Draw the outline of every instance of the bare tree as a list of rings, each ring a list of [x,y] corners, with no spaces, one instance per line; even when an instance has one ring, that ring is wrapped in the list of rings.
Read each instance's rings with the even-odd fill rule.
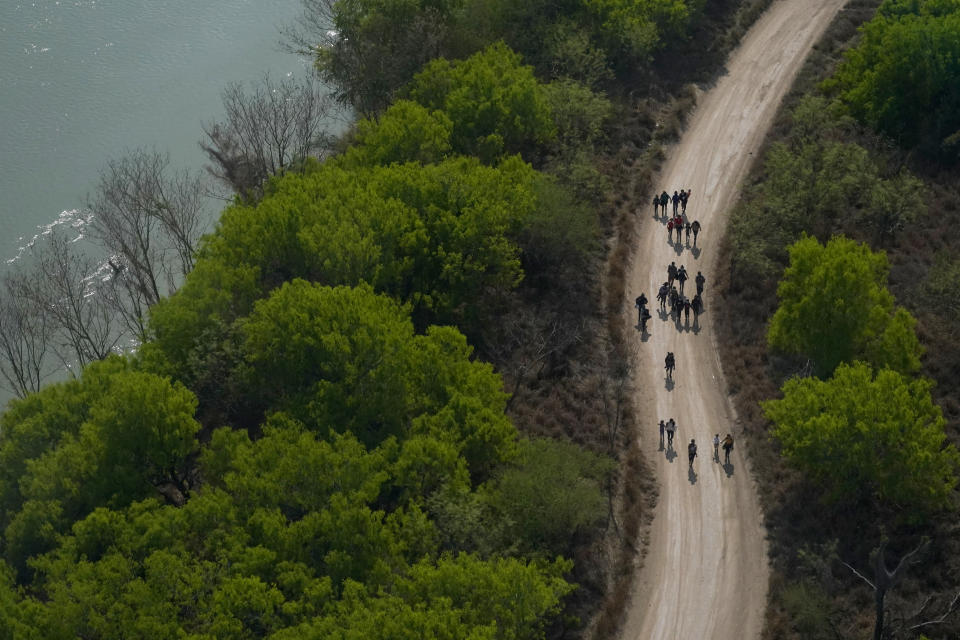
[[[62,233],[55,230],[48,236],[46,243],[35,253],[35,268],[39,274],[30,287],[23,292],[45,310],[57,338],[52,348],[62,364],[68,367],[75,363],[82,367],[89,362],[106,358],[120,339],[120,332],[114,322],[115,314],[103,297],[97,295],[95,275],[99,268],[98,261],[81,251],[76,243],[67,239]]]
[[[874,566],[875,582],[871,581],[853,567],[845,562],[843,564],[872,588],[875,596],[875,626],[873,636],[874,640],[882,640],[885,627],[885,598],[888,593],[903,576],[907,567],[916,560],[916,556],[924,551],[929,546],[929,540],[925,538],[917,547],[903,556],[892,572],[887,568],[885,552],[889,540],[884,538],[874,555],[875,568]]]
[[[293,79],[285,79],[276,84],[266,74],[260,84],[253,87],[251,93],[246,93],[240,83],[229,84],[222,94],[226,120],[203,126],[207,138],[199,143],[212,163],[208,168],[209,172],[243,197],[256,198],[261,194],[264,182],[270,177],[301,165],[307,157],[322,155],[329,147],[331,139],[325,129],[334,111],[333,101],[321,87],[309,77],[301,83]]]
[[[168,155],[137,148],[118,160],[111,160],[101,175],[96,194],[90,206],[93,216],[90,226],[94,237],[109,254],[117,257],[113,264],[116,269],[124,272],[128,289],[138,302],[138,306],[149,307],[173,291],[181,280],[193,268],[193,259],[199,239],[206,227],[204,204],[205,187],[201,177],[188,171],[178,172],[170,170]]]
[[[8,389],[21,398],[39,390],[44,380],[54,371],[47,357],[47,351],[50,341],[51,326],[45,309],[36,303],[35,299],[26,293],[32,288],[30,275],[21,271],[12,271],[4,275],[0,288],[0,373]]]

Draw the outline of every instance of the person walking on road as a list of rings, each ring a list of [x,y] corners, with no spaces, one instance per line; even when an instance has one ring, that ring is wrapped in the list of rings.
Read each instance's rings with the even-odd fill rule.
[[[687,190],[682,190],[680,196],[681,194],[681,203],[682,213],[686,213],[687,203],[691,192],[688,188]]]
[[[683,294],[684,284],[688,277],[687,271],[682,264],[676,272],[676,279],[679,284],[679,292],[681,295]]]
[[[713,439],[714,455],[714,460],[719,463],[719,449],[720,441],[719,434],[715,434]]]
[[[668,287],[672,287],[675,279],[677,278],[678,272],[675,262],[671,262],[671,264],[667,267],[668,283]]]
[[[700,230],[701,226],[698,220],[694,220],[691,224],[691,230],[693,234],[693,240],[694,238],[693,246],[696,247],[697,237]]]
[[[676,424],[673,418],[670,418],[666,424],[667,439],[668,447],[672,447],[673,440],[676,430]]]
[[[684,240],[687,247],[690,247],[691,222],[684,222]]]
[[[654,212],[654,218],[659,218],[659,207],[660,203],[659,196],[654,195],[652,200]]]
[[[699,270],[695,279],[697,295],[702,295],[704,287],[705,282],[705,278]]]
[[[722,444],[724,450],[725,456],[725,464],[728,465],[730,464],[730,453],[733,448],[734,444],[732,435],[729,432],[725,437]]]
[[[691,468],[694,460],[697,455],[697,446],[695,442],[695,439],[691,439],[690,443],[688,446],[688,456],[689,464]]]
[[[665,423],[662,418],[659,422],[659,432],[660,446],[662,447],[664,443]]]
[[[672,218],[667,222],[668,236],[668,242],[672,242],[673,240],[673,230],[674,222]]]
[[[673,211],[674,216],[676,216],[678,211],[679,204],[681,199],[677,191],[675,190],[672,197]]]
[[[671,198],[665,190],[660,194],[660,203],[662,211],[662,215],[665,217],[667,216],[667,206]]]

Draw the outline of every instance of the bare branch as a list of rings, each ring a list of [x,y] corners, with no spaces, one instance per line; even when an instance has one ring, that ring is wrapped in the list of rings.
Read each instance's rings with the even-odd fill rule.
[[[937,625],[943,623],[949,615],[953,613],[957,608],[957,605],[960,600],[960,591],[953,598],[944,614],[938,618],[920,623],[908,628],[911,630],[915,630],[927,626]],[[923,610],[923,606],[917,615],[918,617]]]
[[[862,574],[849,564],[843,561],[841,563],[853,572],[857,576],[867,583],[871,588],[875,590],[876,586],[868,579]]]
[[[47,352],[52,331],[48,315],[43,307],[36,304],[35,300],[25,293],[31,286],[31,277],[23,272],[17,271],[6,273],[0,285],[0,374],[8,389],[21,398],[40,389],[43,382],[54,370],[48,361]]]
[[[334,104],[328,94],[310,77],[300,83],[290,78],[275,83],[266,74],[261,83],[252,88],[252,93],[246,93],[241,84],[231,84],[221,93],[226,120],[203,126],[206,139],[199,143],[211,161],[207,168],[212,175],[242,196],[255,199],[261,194],[264,183],[269,177],[302,165],[308,157],[320,157],[330,148],[331,138],[324,128],[329,122],[334,112]]]
[[[204,208],[205,187],[202,178],[187,171],[170,175],[168,155],[137,148],[118,160],[111,160],[103,172],[91,209],[93,216],[91,223],[92,234],[109,255],[117,256],[121,261],[129,290],[147,306],[153,305],[163,297],[173,292],[180,281],[193,268],[193,257],[200,237],[207,226]]]

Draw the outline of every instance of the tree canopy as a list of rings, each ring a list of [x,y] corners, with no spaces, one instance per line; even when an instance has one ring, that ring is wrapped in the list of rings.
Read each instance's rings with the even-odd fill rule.
[[[960,468],[960,454],[946,440],[943,415],[930,396],[931,382],[924,380],[913,380],[889,369],[874,370],[866,363],[840,364],[829,381],[815,378],[792,379],[783,386],[783,398],[762,403],[767,417],[774,422],[773,435],[781,443],[782,453],[792,464],[806,473],[815,482],[824,484],[827,497],[836,501],[853,503],[860,497],[872,498],[914,517],[920,517],[948,505]]]
[[[885,254],[872,252],[867,246],[841,236],[833,238],[824,246],[812,237],[804,236],[789,248],[790,264],[776,290],[780,303],[770,323],[767,340],[772,348],[811,357],[818,373],[828,376],[839,363],[864,358],[879,367],[888,366],[902,372],[918,370],[921,347],[914,331],[915,319],[903,308],[894,309],[893,297],[886,287],[888,265]]]
[[[834,76],[825,85],[838,90],[841,99],[858,119],[893,138],[906,148],[919,147],[932,155],[956,158],[960,150],[960,6],[953,0],[887,0],[872,20],[862,27],[862,39],[859,45],[848,51]]]

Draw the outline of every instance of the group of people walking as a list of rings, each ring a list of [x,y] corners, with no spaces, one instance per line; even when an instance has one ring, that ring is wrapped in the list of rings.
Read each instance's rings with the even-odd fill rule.
[[[725,437],[721,440],[718,433],[713,436],[714,458],[715,463],[720,461],[719,449],[722,447],[724,451],[724,465],[730,465],[730,454],[733,448],[734,439],[730,433],[727,433]],[[666,433],[666,449],[673,449],[673,442],[677,429],[676,421],[671,417],[667,421],[660,419],[659,424],[660,446],[664,447],[664,437]],[[691,467],[697,455],[698,449],[694,438],[691,438],[688,448],[688,460]]]
[[[703,295],[706,277],[699,270],[693,278],[696,292],[692,297],[685,296],[685,283],[692,278],[685,266],[671,262],[667,269],[667,278],[658,289],[656,296],[663,318],[669,304],[669,312],[679,327],[682,314],[688,327],[690,312],[693,311],[695,328],[704,307]],[[674,192],[672,197],[665,191],[653,197],[654,217],[665,219],[669,242],[679,244],[685,239],[689,248],[691,234],[695,248],[701,226],[698,220],[687,220],[686,212],[691,190],[683,189]],[[714,460],[720,462],[720,446],[724,451],[724,464],[729,465],[731,452],[733,448],[733,437],[729,433],[721,440],[718,433],[713,436]],[[677,428],[676,420],[659,420],[660,443],[662,448],[666,439],[666,447],[672,450]],[[646,295],[642,293],[635,299],[635,307],[638,312],[638,327],[644,335],[647,330],[647,323],[651,316]],[[672,382],[676,359],[673,352],[668,352],[664,362],[668,385]],[[691,468],[697,455],[697,443],[692,437],[687,447],[689,464]],[[668,208],[672,203],[672,213],[668,213]]]
[[[693,235],[693,246],[696,247],[697,237],[701,228],[698,220],[689,221],[686,216],[686,210],[691,191],[687,189],[681,189],[679,192],[675,190],[672,197],[668,195],[667,191],[663,191],[659,196],[653,195],[654,217],[666,219],[666,223],[668,234],[668,242],[674,243],[673,235],[676,231],[675,244],[681,244],[685,239],[687,246],[690,246],[690,236]],[[668,215],[667,208],[672,201],[672,215]]]

